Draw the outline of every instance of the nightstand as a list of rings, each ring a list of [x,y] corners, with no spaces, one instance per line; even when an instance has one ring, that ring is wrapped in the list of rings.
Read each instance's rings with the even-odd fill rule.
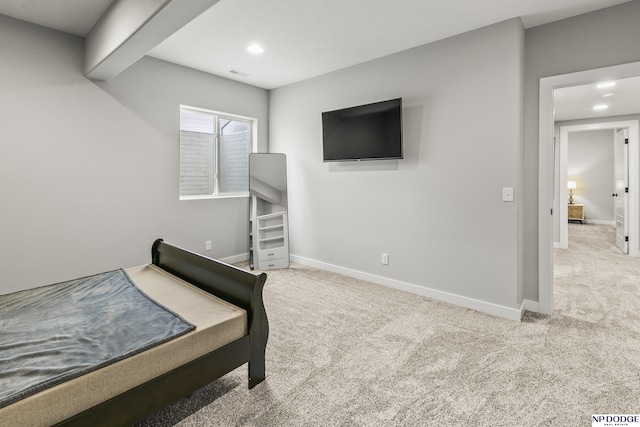
[[[582,204],[568,204],[568,220],[571,221],[573,220],[578,221],[581,223],[584,221],[584,205]]]

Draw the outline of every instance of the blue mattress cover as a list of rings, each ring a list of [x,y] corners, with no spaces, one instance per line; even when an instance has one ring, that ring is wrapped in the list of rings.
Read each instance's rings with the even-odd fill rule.
[[[196,327],[152,300],[136,287],[124,271],[120,269],[61,283],[0,296],[0,408],[40,391],[136,354],[191,331]]]

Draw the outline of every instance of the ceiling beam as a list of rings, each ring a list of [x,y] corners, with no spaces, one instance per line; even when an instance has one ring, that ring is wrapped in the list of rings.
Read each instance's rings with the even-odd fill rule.
[[[116,0],[107,10],[86,37],[85,46],[85,64],[84,71],[86,76],[94,80],[108,80],[123,71],[183,26],[218,2],[220,0]]]

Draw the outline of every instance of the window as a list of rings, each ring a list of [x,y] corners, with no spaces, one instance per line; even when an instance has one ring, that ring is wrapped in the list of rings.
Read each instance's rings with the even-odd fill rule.
[[[180,199],[238,196],[248,196],[249,178],[249,154],[255,146],[254,138],[256,121],[252,119],[190,107],[180,106]]]

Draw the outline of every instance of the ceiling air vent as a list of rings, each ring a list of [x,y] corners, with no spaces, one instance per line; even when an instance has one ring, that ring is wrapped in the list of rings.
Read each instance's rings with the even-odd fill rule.
[[[249,74],[245,72],[236,69],[232,69],[228,71],[233,74],[238,76],[245,77],[249,76]]]

